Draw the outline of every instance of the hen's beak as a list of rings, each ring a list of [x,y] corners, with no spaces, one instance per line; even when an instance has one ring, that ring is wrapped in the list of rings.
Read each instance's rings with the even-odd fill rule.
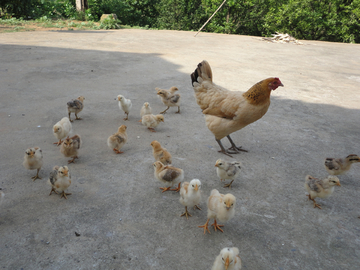
[[[198,185],[196,183],[195,187],[195,191],[198,191]]]
[[[285,86],[281,83],[280,82],[279,86],[283,87]]]
[[[227,270],[229,265],[229,257],[228,257],[225,262],[225,269]]]

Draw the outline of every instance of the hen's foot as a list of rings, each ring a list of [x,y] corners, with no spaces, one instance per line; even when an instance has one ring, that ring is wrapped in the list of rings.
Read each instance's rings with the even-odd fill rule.
[[[188,220],[189,215],[191,218],[191,214],[187,211],[187,207],[185,207],[185,212],[180,216],[184,216],[185,215]]]
[[[59,198],[65,197],[63,198],[67,199],[67,196],[65,195],[70,195],[73,193],[65,193],[65,192],[64,190],[61,194],[61,197]]]
[[[224,187],[224,188],[229,187],[227,188],[231,189],[231,184],[232,184],[234,180],[232,180],[229,184],[225,184]]]
[[[241,148],[243,147],[239,146],[241,147],[237,147],[231,138],[230,135],[227,135],[227,137],[232,146],[228,149],[231,150],[233,150],[237,152],[238,153],[239,151],[248,152],[247,150]]]
[[[216,219],[214,219],[214,223],[210,225],[213,226],[214,226],[214,228],[215,232],[217,228],[218,229],[222,232],[224,231],[219,227],[223,227],[225,225],[221,225],[217,224]]]
[[[181,183],[179,183],[177,188],[173,189],[170,190],[172,191],[179,192],[180,191],[180,187]]]
[[[206,230],[209,234],[211,234],[208,227],[209,219],[208,219],[206,223],[204,225],[200,226],[197,226],[200,228],[204,228],[204,236],[206,234]]]

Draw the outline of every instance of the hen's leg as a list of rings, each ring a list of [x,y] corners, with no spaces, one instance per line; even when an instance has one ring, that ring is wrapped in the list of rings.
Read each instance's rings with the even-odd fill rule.
[[[210,234],[211,234],[209,230],[208,225],[210,219],[207,219],[206,223],[204,225],[200,226],[197,226],[200,228],[204,228],[204,233],[205,235],[207,230],[209,233]]]
[[[188,220],[189,215],[191,218],[191,214],[187,211],[187,206],[185,206],[185,212],[180,216],[184,216],[185,215]]]
[[[232,140],[230,136],[231,135],[227,135],[227,137],[230,142],[232,146],[233,147],[228,148],[237,152],[239,151],[248,152],[247,150],[241,148],[241,146],[239,147],[236,146]]]
[[[233,157],[229,154],[236,154],[239,152],[234,152],[226,151],[222,144],[220,140],[216,139],[216,140],[218,143],[221,149],[222,150],[217,151],[220,152],[221,152],[226,155],[230,157]]]
[[[165,114],[166,112],[170,107],[168,105],[167,109],[166,109],[162,112],[159,113],[161,114]]]

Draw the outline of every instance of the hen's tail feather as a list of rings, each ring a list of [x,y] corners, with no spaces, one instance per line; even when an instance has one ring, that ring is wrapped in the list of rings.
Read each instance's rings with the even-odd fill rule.
[[[202,62],[198,64],[197,68],[195,70],[191,75],[192,83],[193,86],[194,82],[198,82],[198,77],[200,77],[204,80],[210,80],[212,83],[212,72],[211,68],[209,64],[206,60],[203,60]]]

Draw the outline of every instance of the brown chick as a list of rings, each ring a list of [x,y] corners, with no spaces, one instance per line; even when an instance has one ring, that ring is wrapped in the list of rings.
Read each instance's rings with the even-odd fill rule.
[[[320,179],[307,175],[305,178],[305,187],[309,194],[307,195],[309,199],[313,201],[314,207],[319,207],[317,208],[321,209],[320,205],[316,203],[315,198],[317,197],[322,198],[326,198],[330,196],[334,191],[334,187],[337,186],[341,186],[339,179],[335,176],[331,175],[324,179]]]
[[[70,122],[74,122],[72,121],[70,116],[72,112],[75,114],[76,120],[80,120],[83,118],[79,118],[77,115],[78,113],[82,111],[84,106],[84,102],[85,98],[83,96],[79,96],[78,98],[74,100],[74,99],[68,102],[67,103],[68,110],[68,114]]]
[[[35,181],[37,179],[41,179],[43,178],[39,177],[39,172],[43,164],[43,159],[42,150],[38,147],[33,147],[35,148],[30,148],[25,151],[25,154],[23,164],[24,167],[29,170],[33,170],[37,169],[37,174],[31,178]]]
[[[167,110],[171,107],[175,107],[176,106],[178,107],[178,111],[175,113],[180,113],[180,98],[181,98],[180,94],[175,94],[176,91],[178,91],[178,88],[173,86],[168,90],[161,89],[159,88],[155,88],[156,91],[157,89],[157,94],[161,99],[164,105],[168,106],[167,107],[163,112],[160,112],[160,114],[165,114]]]
[[[128,128],[124,125],[122,125],[118,128],[118,132],[112,135],[108,138],[107,143],[110,149],[112,149],[116,154],[120,154],[124,152],[120,151],[121,147],[122,148],[127,141],[127,134],[126,129]]]
[[[360,158],[358,155],[352,154],[350,155],[349,155],[345,158],[326,158],[325,161],[325,167],[329,174],[334,175],[340,175],[345,173],[350,169],[352,164],[360,162]]]
[[[164,116],[160,114],[159,115],[147,114],[142,117],[142,124],[148,127],[149,130],[153,132],[157,132],[153,129],[156,127],[161,123],[159,122],[164,122]]]
[[[162,192],[168,191],[169,190],[178,192],[180,189],[181,182],[184,178],[184,173],[182,169],[177,168],[170,165],[166,165],[166,166],[161,162],[159,161],[155,161],[157,162],[153,163],[154,169],[154,175],[156,179],[165,184],[169,186],[167,187],[161,187],[160,189],[164,190]],[[179,183],[177,188],[173,189],[170,188],[177,182]]]
[[[270,105],[270,95],[271,91],[276,89],[280,86],[284,86],[278,78],[268,78],[257,83],[244,93],[236,91],[229,91],[213,83],[212,72],[209,63],[205,60],[198,64],[197,69],[191,75],[192,84],[197,102],[205,116],[206,125],[213,134],[221,149],[221,152],[227,155],[239,153],[239,151],[247,151],[236,146],[232,140],[230,134],[258,120],[264,116]],[[227,137],[232,146],[226,151],[222,144],[221,139]]]
[[[74,159],[78,159],[78,150],[79,150],[82,143],[81,139],[79,135],[74,135],[73,137],[69,138],[69,136],[65,139],[61,145],[60,150],[61,153],[66,157],[72,157],[72,160],[68,160],[68,164],[73,163],[75,163]]]
[[[217,219],[222,222],[226,222],[233,218],[235,213],[236,197],[229,193],[225,195],[219,193],[219,190],[213,189],[208,199],[208,203],[207,204],[208,208],[207,217],[208,218],[205,224],[197,227],[204,228],[204,235],[208,231],[210,235],[210,232],[208,226],[209,220],[214,217],[214,223],[210,226],[214,226],[215,232],[218,228],[222,232],[224,231],[220,228],[224,226],[217,224]]]
[[[166,150],[166,148],[161,147],[160,143],[157,141],[155,140],[151,142],[151,146],[153,147],[153,155],[156,161],[160,161],[165,165],[171,164],[172,162],[172,157],[170,153]]]
[[[59,167],[60,166],[55,166],[54,165],[53,170],[50,174],[49,179],[49,183],[52,187],[51,191],[49,195],[50,196],[54,191],[57,195],[58,194],[57,190],[61,192],[61,197],[59,198],[65,197],[63,198],[67,199],[67,195],[71,195],[71,193],[65,193],[65,190],[70,186],[71,182],[71,178],[69,170],[67,166],[63,166]]]

